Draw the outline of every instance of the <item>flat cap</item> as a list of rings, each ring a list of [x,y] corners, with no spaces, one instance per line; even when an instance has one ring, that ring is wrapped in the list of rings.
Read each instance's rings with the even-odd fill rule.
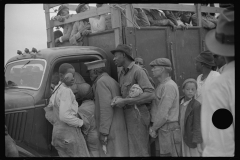
[[[105,67],[105,62],[108,60],[104,59],[102,60],[98,60],[90,62],[83,63],[87,66],[88,71],[89,70],[92,70],[93,69]]]
[[[170,60],[166,58],[159,58],[154,60],[149,64],[151,67],[158,66],[163,66],[168,67],[172,67]]]

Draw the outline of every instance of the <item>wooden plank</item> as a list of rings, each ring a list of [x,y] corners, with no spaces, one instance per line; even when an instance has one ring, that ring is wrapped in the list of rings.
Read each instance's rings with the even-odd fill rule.
[[[196,10],[195,6],[193,5],[189,5],[173,4],[161,4],[157,3],[159,4],[133,4],[133,7],[136,8],[140,8],[155,9],[166,10],[181,11],[188,11],[195,12]]]
[[[127,27],[134,27],[133,22],[134,22],[133,18],[133,14],[134,10],[133,12],[131,4],[128,4],[126,7],[126,17],[127,17],[126,21]]]
[[[47,4],[49,5],[49,9],[60,5],[62,4]]]
[[[225,8],[211,7],[201,6],[201,12],[215,13],[221,13],[224,9]]]
[[[201,9],[201,4],[197,4],[196,6],[197,16],[198,20],[197,18],[198,24],[198,26],[201,27],[202,26],[202,22]]]
[[[64,22],[54,21],[53,22],[53,26],[50,27],[53,27],[69,23],[77,21],[84,19],[89,18],[100,15],[105,14],[110,12],[110,6],[103,6],[105,7],[95,8],[97,9],[92,9],[82,13],[72,15],[72,16],[67,19],[66,18]]]
[[[133,4],[133,7],[136,8],[141,8],[156,9],[165,10],[182,11],[187,11],[196,12],[196,9],[194,5],[190,5],[174,4]],[[224,8],[214,7],[209,7],[203,6],[201,10],[201,12],[217,13],[221,13],[223,9]]]
[[[76,9],[78,5],[69,4],[68,6],[70,11],[76,11]],[[91,10],[92,9],[96,9],[97,8],[93,6],[89,6]]]

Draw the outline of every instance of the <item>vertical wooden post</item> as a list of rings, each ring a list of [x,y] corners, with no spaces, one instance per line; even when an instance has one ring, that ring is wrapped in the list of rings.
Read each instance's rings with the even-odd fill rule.
[[[126,14],[127,20],[126,21],[127,27],[134,27],[132,23],[134,21],[133,16],[134,11],[132,10],[132,6],[131,5],[133,4],[129,4],[127,5],[126,6]]]
[[[201,27],[202,27],[202,21],[201,8],[201,4],[197,4],[196,6],[196,10],[198,21],[198,26]]]
[[[122,25],[121,18],[121,12],[117,9],[115,9],[111,7],[111,19],[112,27],[114,30],[115,43],[115,47],[119,46],[118,45],[118,44],[122,44],[123,43],[122,34],[122,27],[121,23]],[[119,75],[119,74],[121,70],[122,67],[117,67],[118,77]]]
[[[50,20],[50,15],[49,8],[50,10],[49,4],[44,4],[45,16],[46,22],[47,38],[47,46],[51,48],[55,46],[53,38],[54,37],[53,32],[53,25],[51,21]]]

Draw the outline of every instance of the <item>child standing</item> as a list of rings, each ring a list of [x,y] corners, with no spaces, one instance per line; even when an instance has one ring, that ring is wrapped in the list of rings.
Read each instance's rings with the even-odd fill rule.
[[[55,87],[55,91],[56,90],[52,96],[52,99],[53,115],[55,119],[53,123],[52,144],[57,150],[60,157],[90,157],[85,140],[82,134],[81,129],[83,122],[78,116],[78,104],[72,91],[70,87],[74,82],[74,75],[75,71],[73,66],[67,63],[63,63],[59,68],[60,83]]]
[[[200,115],[201,105],[194,97],[196,93],[197,89],[197,83],[195,79],[189,78],[184,81],[182,86],[183,92],[185,95],[180,100],[180,109],[179,120],[181,128],[182,138],[183,136],[182,143],[182,156],[185,157],[200,157],[202,153],[202,142],[203,142],[202,138],[200,122]]]

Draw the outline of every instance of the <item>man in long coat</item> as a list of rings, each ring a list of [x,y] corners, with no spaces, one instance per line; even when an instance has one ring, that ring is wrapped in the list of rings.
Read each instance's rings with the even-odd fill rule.
[[[111,106],[111,102],[114,97],[120,95],[120,91],[119,84],[111,77],[105,72],[105,60],[97,60],[97,61],[85,63],[90,71],[90,77],[93,82],[93,86],[92,87],[94,92],[95,100],[95,115],[98,134],[100,141],[99,152],[101,157],[125,157],[129,156],[128,151],[127,131],[125,122],[124,115],[122,108],[114,108]],[[106,149],[103,147],[106,146]]]

